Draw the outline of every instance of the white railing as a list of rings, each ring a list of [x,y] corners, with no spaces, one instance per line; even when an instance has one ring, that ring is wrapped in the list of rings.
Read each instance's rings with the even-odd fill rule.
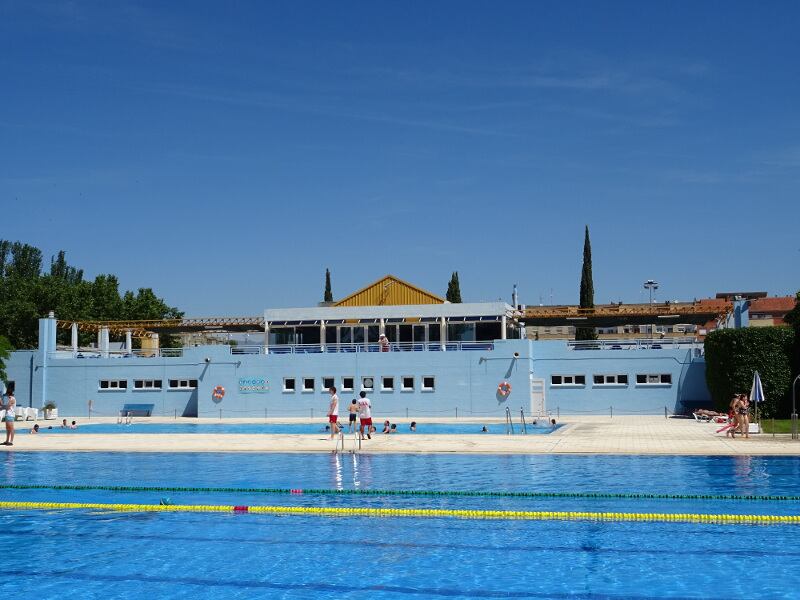
[[[110,350],[106,352],[96,349],[81,350],[74,352],[71,350],[59,350],[48,353],[48,358],[53,359],[91,359],[108,358],[112,359],[127,358],[178,358],[183,356],[184,348],[161,348],[157,349],[116,350]]]
[[[702,345],[693,337],[676,337],[666,338],[659,338],[606,339],[571,341],[567,341],[568,348],[572,350],[635,350],[668,349],[694,348]]]
[[[230,346],[230,352],[235,355],[280,354],[365,353],[378,353],[382,351],[380,344],[375,343],[363,344],[365,343],[353,344],[294,344],[263,346]],[[435,351],[468,351],[472,350],[485,351],[494,349],[494,342],[448,342],[443,345],[439,342],[401,342],[399,343],[391,343],[385,352],[412,352]]]

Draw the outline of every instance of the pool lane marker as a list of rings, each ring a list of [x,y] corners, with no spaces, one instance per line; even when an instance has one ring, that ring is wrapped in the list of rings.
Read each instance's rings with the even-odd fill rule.
[[[340,507],[270,506],[226,505],[181,505],[159,504],[26,502],[0,501],[0,510],[97,510],[113,512],[226,513],[245,513],[334,517],[354,516],[377,517],[456,518],[478,520],[577,521],[702,523],[721,524],[800,524],[800,515],[751,515],[684,513],[633,513],[611,512],[475,510],[439,509],[411,509]]]
[[[552,499],[564,498],[571,499],[632,499],[738,501],[800,501],[800,496],[756,495],[669,494],[653,493],[555,492],[529,492],[438,490],[396,490],[378,489],[270,488],[212,487],[144,486],[63,485],[53,484],[0,484],[0,489],[17,490],[103,491],[128,492],[168,492],[260,494],[319,495],[354,495],[367,496],[470,497],[525,498]]]

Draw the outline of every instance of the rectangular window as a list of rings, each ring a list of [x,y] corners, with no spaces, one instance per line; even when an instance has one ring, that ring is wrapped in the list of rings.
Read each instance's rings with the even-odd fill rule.
[[[127,380],[99,380],[99,389],[104,390],[125,391],[127,388]]]
[[[374,390],[374,378],[370,376],[362,376],[361,389],[365,391],[369,392]]]
[[[664,374],[636,374],[636,385],[672,385],[672,375],[668,373]]]
[[[283,379],[283,391],[288,393],[295,392],[296,386],[295,378],[287,378],[289,377]]]
[[[414,391],[414,376],[403,376],[401,383],[401,391],[407,392],[408,391]]]
[[[421,387],[422,391],[435,391],[435,378],[432,376],[422,376],[422,383]]]
[[[169,389],[196,389],[198,384],[197,379],[169,379]]]
[[[162,380],[134,380],[134,390],[147,390],[160,391],[162,387]]]
[[[303,378],[302,383],[302,392],[313,392],[315,388],[315,380],[312,376],[311,378]]]
[[[328,389],[335,386],[334,379],[334,377],[323,377],[322,380],[322,392],[327,392]]]
[[[605,375],[601,374],[599,375],[595,374],[593,377],[593,386],[602,386],[606,385],[611,386],[616,386],[627,385],[627,375],[623,374],[615,375]]]
[[[551,386],[562,386],[566,387],[573,386],[571,387],[585,386],[586,379],[584,375],[551,375]]]
[[[389,376],[385,376],[380,379],[382,384],[381,389],[383,391],[394,391],[394,377]]]
[[[354,388],[354,377],[342,377],[342,392],[352,392]]]

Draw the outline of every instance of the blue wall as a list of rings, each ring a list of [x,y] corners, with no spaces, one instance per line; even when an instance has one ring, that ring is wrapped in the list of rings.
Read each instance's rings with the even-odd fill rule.
[[[705,385],[705,364],[696,348],[573,350],[563,341],[496,340],[493,350],[418,352],[237,355],[227,346],[185,347],[182,357],[70,358],[68,353],[54,358],[54,320],[41,319],[40,345],[52,351],[14,352],[7,366],[10,380],[15,380],[19,405],[42,407],[47,400],[55,403],[63,416],[87,416],[91,400],[94,415],[116,416],[125,404],[153,404],[155,415],[171,416],[234,417],[324,416],[329,395],[323,388],[323,377],[333,377],[342,402],[341,415],[360,389],[361,377],[369,376],[375,379],[375,390],[370,393],[376,416],[457,416],[481,415],[502,417],[507,405],[516,415],[521,407],[530,412],[530,375],[545,382],[547,410],[564,414],[583,413],[607,414],[612,406],[615,413],[663,413],[664,408],[683,413],[682,400],[694,406],[711,400]],[[628,374],[628,385],[610,387],[593,385],[594,374]],[[673,382],[668,385],[640,385],[635,382],[637,373],[669,373]],[[585,375],[586,385],[571,387],[552,386],[551,375]],[[168,390],[168,379],[197,379],[197,390]],[[157,379],[163,381],[161,390],[134,390],[134,379]],[[100,379],[127,380],[127,390],[100,390]],[[264,381],[267,388],[259,393],[246,393],[247,380]],[[510,381],[513,390],[506,399],[497,394],[497,385],[503,381]],[[381,391],[381,377],[394,376],[394,391]],[[414,391],[401,391],[401,377],[414,376]],[[435,391],[422,391],[422,376],[435,377]],[[315,378],[315,391],[302,392],[302,378]],[[341,391],[343,377],[355,377],[355,390]],[[295,377],[295,392],[283,391],[284,377]],[[222,401],[213,399],[213,389],[220,384],[227,391]]]

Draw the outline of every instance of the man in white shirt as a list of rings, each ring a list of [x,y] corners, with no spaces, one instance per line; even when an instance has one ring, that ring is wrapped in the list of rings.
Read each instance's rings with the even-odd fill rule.
[[[360,421],[360,433],[361,439],[364,439],[364,429],[367,428],[367,438],[371,439],[370,429],[372,425],[371,402],[369,398],[367,398],[365,390],[360,392],[360,397],[357,404]]]
[[[330,429],[330,439],[334,439],[334,436],[339,432],[338,421],[338,411],[339,399],[336,393],[336,387],[329,387],[330,399],[328,414]]]

